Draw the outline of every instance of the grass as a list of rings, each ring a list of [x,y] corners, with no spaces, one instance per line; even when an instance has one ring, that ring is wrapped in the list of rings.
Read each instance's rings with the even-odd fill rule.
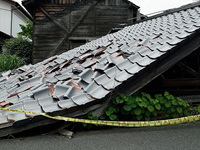
[[[23,65],[24,64],[26,63],[24,62],[23,58],[21,58],[15,55],[10,55],[6,53],[2,53],[1,55],[0,53],[0,72],[6,71],[9,70],[15,69]]]

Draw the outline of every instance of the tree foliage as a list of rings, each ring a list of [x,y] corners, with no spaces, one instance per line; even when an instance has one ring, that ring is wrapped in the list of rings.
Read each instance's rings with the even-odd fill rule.
[[[31,39],[33,38],[33,24],[31,23],[30,22],[27,18],[26,21],[26,25],[24,25],[20,24],[21,29],[22,31],[18,33],[20,35],[28,38]]]
[[[26,63],[30,63],[30,59],[32,50],[32,42],[31,42],[27,39],[21,36],[16,37],[18,38],[14,38],[6,40],[5,39],[5,44],[3,46],[4,52],[11,55],[15,55],[24,59]]]

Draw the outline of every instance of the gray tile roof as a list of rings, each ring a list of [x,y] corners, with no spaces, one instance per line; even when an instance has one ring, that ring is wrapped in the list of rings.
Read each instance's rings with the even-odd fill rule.
[[[61,111],[68,115],[66,110],[74,109],[73,113],[69,115],[76,116],[100,107],[99,103],[115,89],[124,88],[129,81],[140,82],[141,86],[145,86],[143,82],[137,80],[138,77],[143,77],[146,70],[158,64],[165,58],[169,56],[173,57],[173,53],[183,45],[192,40],[199,31],[200,27],[200,3],[192,5],[188,5],[184,7],[169,11],[147,19],[130,26],[126,27],[121,31],[108,35],[66,52],[60,55],[54,56],[34,65],[29,65],[18,68],[16,72],[9,71],[1,75],[0,82],[0,107],[5,107],[15,109],[25,110],[37,112],[45,112],[45,113]],[[0,111],[0,129],[2,124],[6,124],[12,122],[20,124],[20,121],[30,122],[34,120],[33,114],[21,114],[17,113]],[[89,108],[84,105],[92,103]],[[86,107],[79,109],[81,106]],[[155,72],[158,70],[151,70]]]

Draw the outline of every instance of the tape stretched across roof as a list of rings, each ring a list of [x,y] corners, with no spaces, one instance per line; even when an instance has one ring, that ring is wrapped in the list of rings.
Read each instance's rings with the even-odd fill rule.
[[[181,46],[194,39],[200,28],[200,4],[198,3],[193,5],[188,5],[182,8],[178,8],[177,10],[172,10],[126,27],[118,32],[107,35],[66,52],[60,55],[54,56],[34,65],[28,65],[20,67],[14,72],[9,71],[1,75],[3,75],[0,79],[0,107],[5,107],[20,110],[46,112],[44,113],[63,111],[68,115],[66,110],[70,110],[75,108],[79,108],[89,103],[95,104],[100,102],[115,89],[120,89],[121,86],[128,89],[130,87],[126,86],[126,82],[140,76],[140,73],[146,73],[145,71],[154,65],[159,64],[163,58],[167,58],[169,56],[173,57],[173,53],[177,51]],[[16,122],[29,123],[34,120],[32,115],[28,114],[16,114],[18,113],[0,111],[0,128],[5,124]],[[141,88],[145,84],[141,82]],[[134,81],[138,83],[140,81]],[[135,86],[133,83],[131,86]],[[96,109],[98,107],[92,107]],[[91,109],[86,109],[91,111]]]

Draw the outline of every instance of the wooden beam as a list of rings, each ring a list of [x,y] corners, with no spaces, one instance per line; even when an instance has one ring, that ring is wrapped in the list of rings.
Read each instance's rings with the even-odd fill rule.
[[[95,6],[98,2],[98,0],[97,1],[93,1],[92,5],[88,8],[88,9],[83,15],[76,23],[72,28],[69,33],[65,36],[58,46],[56,47],[54,51],[51,52],[51,56],[55,55],[59,50],[61,47],[72,34],[81,23],[86,17],[88,14]]]
[[[182,63],[183,62],[177,62],[179,63],[175,64],[187,72],[194,76],[198,78],[200,78],[200,74],[188,66]]]
[[[40,7],[39,7],[42,12],[54,22],[54,24],[64,31],[68,34],[69,34],[67,29],[62,25],[60,23],[57,19],[48,13],[44,8]]]
[[[173,87],[188,86],[199,86],[200,84],[200,80],[198,79],[170,79],[172,80],[166,79],[168,80],[163,80],[162,83],[162,87],[160,88],[165,87]]]

